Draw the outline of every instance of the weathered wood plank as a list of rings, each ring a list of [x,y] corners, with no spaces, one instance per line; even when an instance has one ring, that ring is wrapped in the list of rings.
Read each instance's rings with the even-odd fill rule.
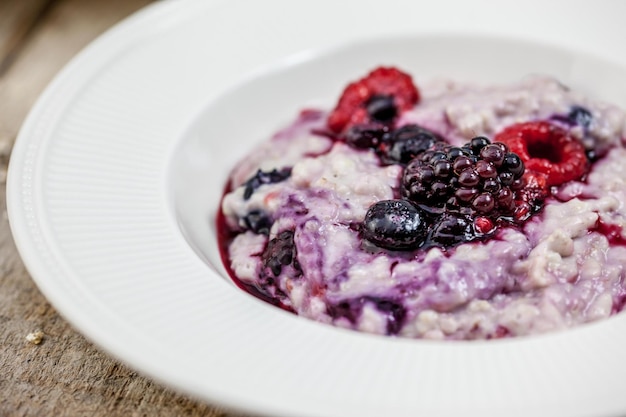
[[[0,176],[0,416],[192,416],[219,417],[234,416],[219,409],[171,391],[147,379],[100,351],[71,328],[40,293],[29,276],[18,255],[10,233],[6,212],[4,177]],[[120,19],[149,2],[149,0],[58,0],[33,29],[27,31],[27,36],[14,53],[12,63],[0,77],[0,170],[5,169],[10,149],[23,119],[37,97],[56,72],[80,49],[100,33]],[[9,1],[11,5],[0,3],[0,28],[6,22],[13,22],[22,9],[22,0]],[[27,342],[26,335],[40,328],[45,333],[40,345]]]

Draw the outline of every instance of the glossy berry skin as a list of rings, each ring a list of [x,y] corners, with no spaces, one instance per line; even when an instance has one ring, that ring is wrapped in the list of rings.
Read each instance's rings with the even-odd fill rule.
[[[352,147],[358,149],[376,149],[383,141],[383,137],[390,131],[385,125],[370,123],[367,124],[361,124],[352,126],[347,130],[343,136],[343,140]]]
[[[389,95],[374,95],[367,101],[365,106],[367,113],[374,121],[382,123],[391,123],[397,115],[397,109],[394,101],[394,97]]]
[[[443,214],[435,220],[428,237],[429,242],[436,246],[440,246],[444,248],[450,248],[469,241],[475,240],[477,236],[474,230],[473,222],[470,216],[454,212],[449,212]]]
[[[454,147],[441,142],[435,143],[432,147],[413,158],[407,166],[403,174],[401,191],[403,196],[415,203],[489,217],[496,219],[502,216],[512,216],[515,208],[511,187],[524,174],[524,163],[518,155],[510,152],[507,146],[499,142],[491,143],[486,137],[476,137],[462,147]]]
[[[423,243],[426,237],[426,224],[423,212],[413,204],[406,200],[382,200],[372,205],[368,210],[362,224],[362,233],[363,237],[375,245],[384,248],[394,250],[401,250],[417,248]]]
[[[290,177],[291,173],[291,168],[287,167],[280,170],[275,169],[266,172],[259,169],[255,175],[246,181],[244,185],[245,188],[243,196],[244,200],[248,200],[252,195],[256,189],[258,189],[261,185],[281,182]]]
[[[524,123],[519,123],[508,127],[496,135],[496,140],[503,142],[515,153],[520,157],[528,170],[545,176],[547,186],[557,186],[570,181],[581,179],[587,171],[588,163],[585,148],[579,141],[569,135],[566,130],[547,121],[532,121]]]
[[[378,67],[365,77],[348,85],[343,92],[336,106],[329,116],[327,122],[329,130],[337,134],[342,133],[351,126],[376,121],[387,123],[392,122],[398,114],[411,108],[419,102],[420,96],[418,89],[413,83],[411,76],[393,67]]]
[[[429,130],[414,124],[410,124],[395,130],[386,135],[380,151],[383,161],[390,163],[398,163],[403,165],[407,164],[410,160],[432,147],[435,143],[444,141],[439,135]]]

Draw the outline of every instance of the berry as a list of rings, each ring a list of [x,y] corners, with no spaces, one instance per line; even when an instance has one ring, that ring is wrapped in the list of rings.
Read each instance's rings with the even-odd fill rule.
[[[397,115],[397,109],[394,102],[393,96],[385,95],[373,95],[366,103],[366,109],[367,113],[373,120],[384,123],[390,123]]]
[[[523,123],[519,123],[508,127],[496,135],[496,139],[509,146],[511,150],[521,158],[527,170],[546,175],[546,183],[547,187],[560,185],[566,182],[579,179],[587,172],[587,159],[584,146],[574,138],[568,135],[567,131],[546,121],[534,121]]]
[[[480,181],[480,177],[476,171],[470,167],[468,167],[461,172],[458,177],[458,181],[460,186],[464,187],[469,188],[476,186]]]
[[[273,275],[277,277],[282,272],[282,268],[291,264],[300,274],[301,270],[299,264],[296,258],[297,252],[294,242],[294,231],[283,231],[274,238],[269,241],[261,257],[263,265],[270,270]]]
[[[340,301],[339,303],[327,305],[327,312],[333,319],[344,318],[354,324],[361,315],[365,304],[373,304],[378,311],[386,316],[387,320],[386,330],[388,335],[395,335],[402,329],[406,315],[406,310],[401,302],[390,299],[382,298],[374,296],[363,296],[355,298]]]
[[[482,149],[486,146],[490,144],[490,142],[488,138],[480,136],[476,137],[474,137],[469,143],[469,147],[472,153],[475,154],[479,154]]]
[[[274,169],[272,171],[264,172],[259,169],[256,174],[245,182],[244,187],[245,187],[243,196],[244,200],[248,200],[257,188],[258,189],[261,185],[275,183],[283,181],[288,178],[291,174],[291,168],[287,167],[280,170]]]
[[[474,162],[473,159],[475,158],[471,158],[465,155],[462,155],[453,160],[453,166],[454,172],[458,175],[462,172],[466,170],[471,168]]]
[[[477,212],[484,213],[489,213],[494,209],[495,205],[495,200],[492,194],[488,192],[483,193],[479,194],[474,198],[472,202],[472,206]]]
[[[597,146],[597,138],[589,131],[594,119],[592,113],[584,107],[574,104],[566,115],[560,114],[555,114],[549,119],[556,122],[567,129],[577,126],[581,127],[583,135],[581,142],[585,148],[587,159],[592,162],[594,162],[606,153],[607,149]]]
[[[269,235],[269,231],[272,225],[272,221],[265,213],[260,210],[251,210],[247,215],[242,218],[243,222],[246,228],[258,234],[262,234]]]
[[[424,220],[424,213],[416,206],[406,200],[382,200],[372,205],[368,210],[363,221],[362,228],[363,237],[375,245],[383,248],[395,250],[400,249],[407,249],[419,247],[424,242],[426,231],[426,224]]]
[[[522,184],[516,191],[517,200],[525,202],[530,206],[538,206],[550,193],[549,187],[547,181],[547,175],[536,172],[529,172],[523,177]]]
[[[383,299],[375,297],[368,297],[370,302],[374,303],[378,311],[385,314],[387,317],[387,334],[392,335],[398,334],[404,324],[404,320],[406,316],[406,310],[402,304],[402,303],[391,300]]]
[[[378,124],[361,124],[359,125],[355,125],[350,127],[343,136],[346,143],[351,146],[358,149],[375,149],[382,143],[383,137],[389,130],[386,126]]]
[[[474,230],[475,230],[477,234],[483,235],[488,234],[494,230],[495,230],[495,226],[493,222],[488,218],[484,217],[477,217],[474,221]]]
[[[591,112],[585,108],[581,106],[575,105],[571,107],[570,111],[566,117],[573,123],[578,125],[582,127],[586,130],[588,129],[591,123],[593,118]]]
[[[510,152],[504,144],[491,142],[485,137],[476,137],[462,147],[454,147],[438,141],[429,149],[413,158],[405,169],[402,180],[402,195],[415,203],[465,212],[474,215],[478,214],[496,219],[502,216],[511,216],[515,210],[512,186],[521,179],[524,172],[524,164],[519,156]]]
[[[435,133],[419,126],[411,124],[402,127],[385,136],[385,140],[380,151],[383,160],[388,163],[395,163],[406,164],[416,156],[430,148],[436,143],[444,140]]]
[[[460,213],[452,212],[447,212],[442,215],[436,220],[431,229],[429,236],[429,241],[434,244],[443,246],[445,248],[449,248],[476,239],[476,234],[473,226],[473,222],[469,216]]]
[[[481,149],[480,153],[480,157],[485,161],[492,163],[496,167],[501,166],[503,162],[506,155],[506,151],[496,144],[489,144]]]
[[[348,85],[343,92],[335,108],[328,117],[327,123],[330,130],[335,133],[340,133],[353,125],[373,121],[378,121],[386,123],[392,123],[396,116],[402,112],[410,109],[419,101],[420,96],[418,90],[412,81],[411,76],[393,67],[379,67],[371,72],[365,77]]]
[[[503,163],[505,167],[509,173],[513,174],[514,177],[518,177],[521,176],[525,168],[524,163],[518,155],[514,153],[510,153],[505,156]]]

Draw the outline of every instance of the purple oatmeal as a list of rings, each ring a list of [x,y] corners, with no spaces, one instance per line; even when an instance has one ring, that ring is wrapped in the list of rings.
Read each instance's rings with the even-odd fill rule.
[[[225,264],[237,284],[262,299],[316,321],[375,334],[434,339],[485,339],[535,334],[571,327],[620,313],[626,301],[625,267],[626,263],[626,147],[626,113],[612,105],[589,99],[546,77],[531,77],[513,85],[484,87],[444,80],[414,87],[410,76],[394,68],[378,68],[362,79],[348,85],[333,111],[304,110],[294,123],[260,145],[233,170],[222,204],[219,224]]]

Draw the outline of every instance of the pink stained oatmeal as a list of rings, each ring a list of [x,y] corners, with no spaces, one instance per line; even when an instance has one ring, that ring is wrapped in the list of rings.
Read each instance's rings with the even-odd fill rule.
[[[371,333],[417,338],[446,339],[485,339],[528,335],[563,329],[604,318],[621,311],[626,301],[625,267],[626,263],[626,183],[625,114],[620,108],[584,97],[548,77],[534,77],[506,86],[476,86],[447,80],[416,86],[408,75],[394,68],[379,68],[346,87],[334,111],[304,110],[293,124],[258,146],[231,173],[229,188],[222,201],[219,225],[226,265],[236,283],[258,297],[313,320]]]

